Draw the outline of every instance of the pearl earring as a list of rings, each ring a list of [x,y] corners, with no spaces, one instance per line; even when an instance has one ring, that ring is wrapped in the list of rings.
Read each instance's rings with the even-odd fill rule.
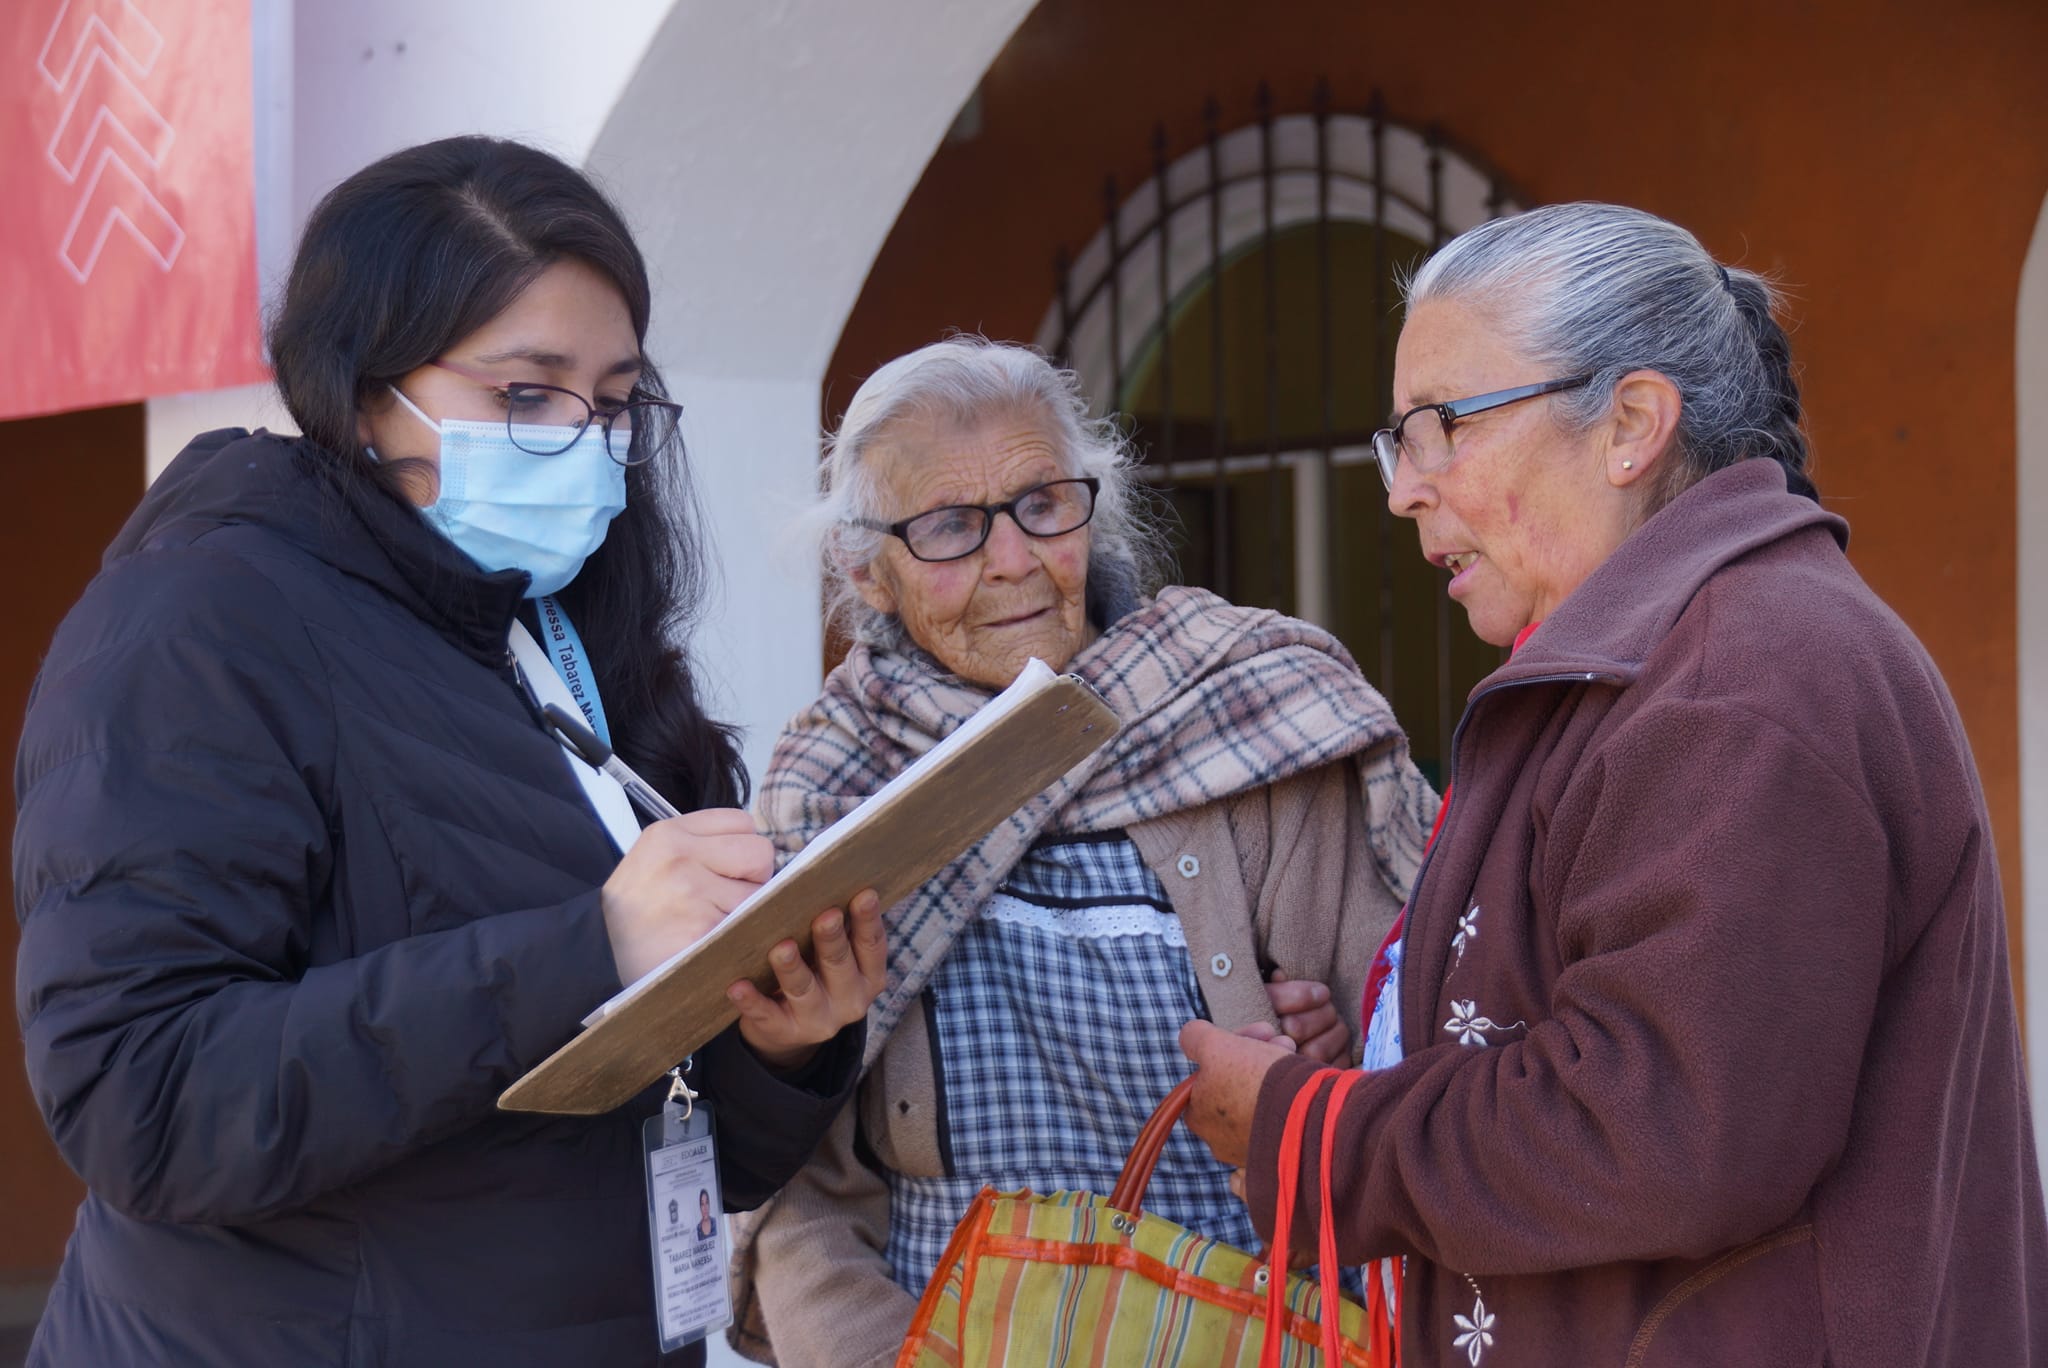
[[[1633,462],[1625,459],[1621,464],[1621,468],[1626,471],[1633,469]]]

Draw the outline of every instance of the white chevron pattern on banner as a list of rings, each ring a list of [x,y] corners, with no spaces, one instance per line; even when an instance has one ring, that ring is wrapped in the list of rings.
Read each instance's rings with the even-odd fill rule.
[[[63,0],[36,63],[44,83],[66,102],[45,156],[63,182],[77,187],[76,207],[58,250],[59,264],[82,285],[90,278],[116,225],[125,229],[163,271],[169,272],[182,248],[186,232],[153,190],[152,174],[172,147],[176,132],[136,83],[150,73],[163,49],[163,36],[132,0]]]

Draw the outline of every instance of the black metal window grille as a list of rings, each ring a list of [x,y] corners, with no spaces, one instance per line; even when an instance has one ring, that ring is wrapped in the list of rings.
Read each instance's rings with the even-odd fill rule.
[[[1463,696],[1501,657],[1473,635],[1445,591],[1449,576],[1422,562],[1413,525],[1391,514],[1369,456],[1369,436],[1391,406],[1392,354],[1399,327],[1396,273],[1451,236],[1519,206],[1504,179],[1436,131],[1390,120],[1376,92],[1359,111],[1339,108],[1321,82],[1306,113],[1278,114],[1266,84],[1259,84],[1250,121],[1225,132],[1220,101],[1205,103],[1201,142],[1173,157],[1163,124],[1153,132],[1151,179],[1126,195],[1112,176],[1103,186],[1104,226],[1082,250],[1055,254],[1056,293],[1038,342],[1079,374],[1098,411],[1124,414],[1144,455],[1144,473],[1180,515],[1176,549],[1182,578],[1237,600],[1286,610],[1332,628],[1395,706],[1425,769],[1441,782]]]

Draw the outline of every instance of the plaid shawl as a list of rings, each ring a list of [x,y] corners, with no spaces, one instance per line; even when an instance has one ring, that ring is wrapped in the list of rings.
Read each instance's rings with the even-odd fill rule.
[[[1117,738],[1029,803],[886,915],[890,939],[888,984],[871,1009],[864,1067],[871,1064],[904,1011],[1016,861],[1040,836],[1107,831],[1200,806],[1322,766],[1402,736],[1386,701],[1367,684],[1342,644],[1319,627],[1271,611],[1235,606],[1202,589],[1171,587],[1118,621],[1068,666],[1101,694],[1124,724]],[[942,739],[992,697],[988,691],[960,681],[920,650],[881,650],[858,644],[828,679],[821,697],[789,724],[773,753],[756,805],[756,820],[786,859]],[[1396,765],[1386,773],[1405,788],[1394,802],[1374,803],[1373,850],[1383,878],[1399,895],[1419,862],[1433,796],[1412,766]]]

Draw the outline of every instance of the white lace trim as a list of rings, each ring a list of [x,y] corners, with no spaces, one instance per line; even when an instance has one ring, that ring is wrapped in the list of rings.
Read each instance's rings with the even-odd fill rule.
[[[1186,948],[1187,940],[1178,915],[1145,904],[1110,905],[1069,908],[1042,906],[1013,895],[998,893],[983,907],[982,918],[1009,925],[1024,926],[1073,939],[1106,939],[1139,936],[1156,936],[1172,947]]]

